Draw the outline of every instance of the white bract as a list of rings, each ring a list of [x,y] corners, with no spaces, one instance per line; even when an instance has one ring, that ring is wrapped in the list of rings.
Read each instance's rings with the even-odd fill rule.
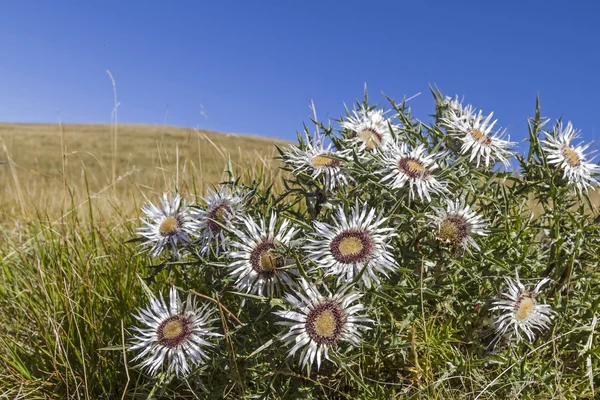
[[[586,161],[587,157],[584,152],[591,144],[573,146],[570,142],[574,139],[579,138],[579,132],[574,130],[570,121],[563,130],[562,123],[551,133],[546,132],[546,140],[542,140],[543,148],[547,155],[549,163],[555,165],[563,171],[563,176],[581,192],[593,187],[599,183],[595,176],[600,172],[600,167],[590,162]]]
[[[193,231],[188,207],[178,194],[171,200],[165,192],[162,199],[162,205],[157,206],[150,202],[141,208],[147,219],[142,219],[144,226],[137,230],[145,239],[141,246],[150,247],[150,253],[153,257],[157,257],[166,248],[170,248],[177,258],[179,248],[190,243],[190,235]]]
[[[338,283],[348,283],[353,281],[357,275],[362,274],[361,280],[367,287],[371,287],[372,282],[379,283],[378,273],[387,277],[387,272],[395,270],[397,266],[391,252],[392,246],[388,243],[395,234],[392,228],[382,226],[387,219],[380,215],[375,217],[375,209],[368,210],[366,202],[360,207],[357,200],[355,207],[348,219],[342,206],[338,207],[334,221],[334,225],[318,221],[314,222],[315,231],[311,235],[304,247],[310,260],[314,261],[317,267],[324,269],[327,276],[333,275],[338,277]]]
[[[142,350],[132,361],[144,359],[140,366],[148,370],[151,375],[155,375],[164,363],[167,363],[166,374],[174,372],[176,376],[184,376],[188,374],[191,366],[204,364],[208,356],[204,349],[215,345],[207,340],[211,337],[222,336],[212,331],[216,328],[207,326],[218,319],[210,319],[212,312],[208,310],[208,304],[198,309],[195,301],[189,294],[185,305],[181,303],[175,288],[171,286],[169,294],[170,304],[166,304],[161,293],[160,298],[150,298],[150,305],[148,309],[143,309],[134,317],[146,327],[134,327],[135,334],[132,339],[131,351]]]
[[[453,98],[449,96],[445,96],[442,102],[442,105],[447,108],[445,111],[448,112],[448,109],[453,111],[456,113],[461,114],[463,113],[463,109],[462,100],[459,100],[458,95],[457,95]]]
[[[273,314],[290,321],[277,322],[277,324],[289,326],[290,330],[281,338],[285,343],[292,346],[287,355],[292,356],[301,348],[300,361],[301,367],[310,366],[317,360],[317,371],[320,367],[322,359],[329,360],[329,351],[341,342],[346,342],[357,347],[361,341],[361,330],[367,330],[372,329],[363,324],[373,322],[361,313],[365,307],[361,304],[352,304],[363,296],[361,294],[350,291],[348,286],[344,287],[333,294],[327,289],[327,295],[323,295],[313,286],[303,279],[300,282],[301,289],[292,294],[286,294],[285,299],[292,307],[292,311],[278,311]]]
[[[236,280],[236,286],[242,290],[260,295],[267,294],[271,295],[276,294],[285,286],[293,285],[292,277],[299,275],[294,268],[286,267],[286,258],[280,253],[290,246],[290,242],[297,232],[294,228],[289,226],[289,221],[285,219],[281,221],[277,230],[277,214],[273,212],[268,223],[263,218],[257,223],[249,216],[242,218],[243,227],[234,231],[237,237],[231,244],[234,249],[228,254],[234,261],[230,264],[231,274]]]
[[[540,304],[536,299],[540,289],[550,279],[544,278],[538,283],[533,290],[527,290],[520,281],[517,271],[515,280],[509,277],[505,278],[508,285],[508,291],[502,295],[505,298],[494,302],[494,306],[490,310],[498,310],[503,313],[496,319],[496,329],[500,334],[512,337],[514,334],[519,342],[524,339],[523,334],[531,341],[535,338],[535,331],[541,331],[547,328],[551,321],[550,317],[554,312],[550,305]]]

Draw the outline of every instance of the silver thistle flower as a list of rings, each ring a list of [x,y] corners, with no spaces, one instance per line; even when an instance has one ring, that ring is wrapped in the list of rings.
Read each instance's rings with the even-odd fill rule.
[[[470,154],[470,161],[476,160],[477,168],[481,163],[482,158],[486,167],[493,166],[497,160],[501,162],[506,166],[509,166],[509,160],[512,155],[508,149],[515,143],[503,139],[506,134],[506,130],[497,133],[492,132],[497,120],[492,120],[493,112],[486,116],[480,110],[477,114],[472,106],[458,109],[449,108],[446,118],[442,118],[442,123],[449,127],[451,134],[457,136],[462,143],[461,154]]]
[[[217,255],[222,251],[227,251],[229,247],[226,238],[229,229],[234,229],[239,221],[244,211],[244,197],[224,186],[216,190],[209,190],[207,197],[203,199],[206,205],[205,207],[194,209],[191,214],[192,222],[191,229],[200,237],[197,241],[200,246],[200,253],[205,255],[213,244]]]
[[[479,247],[475,239],[476,236],[486,236],[487,232],[485,228],[485,220],[471,209],[463,200],[452,201],[448,200],[446,209],[440,208],[432,208],[436,213],[432,218],[433,225],[437,228],[437,238],[442,242],[457,246],[469,251],[471,247],[479,251]]]
[[[230,265],[231,271],[230,275],[236,279],[236,286],[249,293],[255,293],[259,295],[268,294],[278,294],[283,286],[289,286],[293,284],[293,276],[299,275],[294,268],[286,268],[286,258],[279,252],[289,246],[296,232],[294,228],[290,227],[287,219],[283,220],[277,230],[277,214],[273,212],[268,223],[263,218],[257,223],[249,216],[242,218],[243,228],[235,230],[237,238],[230,244],[234,249],[228,255],[234,260]]]
[[[353,116],[351,116],[345,121],[341,123],[342,127],[354,133],[355,136],[351,138],[351,143],[358,146],[361,151],[372,151],[376,149],[384,148],[393,140],[390,131],[390,127],[395,130],[395,125],[392,124],[391,119],[384,118],[384,110],[370,110],[363,108],[357,110],[353,110]]]
[[[211,337],[222,336],[212,331],[216,328],[207,326],[218,319],[210,319],[212,312],[208,310],[208,304],[198,309],[195,301],[189,294],[186,303],[182,304],[175,288],[171,287],[169,293],[170,302],[168,307],[161,294],[159,298],[150,298],[150,307],[133,316],[146,327],[140,328],[136,327],[132,328],[137,333],[132,339],[131,351],[142,350],[132,361],[144,359],[140,366],[148,370],[151,375],[155,375],[166,361],[167,365],[166,374],[174,372],[178,376],[184,376],[188,374],[191,366],[203,364],[208,356],[204,349],[215,345],[207,340]]]
[[[361,330],[367,330],[372,329],[363,324],[373,322],[360,312],[364,310],[363,304],[350,305],[363,296],[351,291],[348,286],[342,288],[333,295],[326,287],[327,295],[322,295],[318,290],[303,279],[300,279],[300,289],[293,294],[286,294],[285,299],[292,307],[292,311],[278,311],[273,314],[290,321],[276,322],[280,325],[289,326],[290,330],[281,338],[286,344],[293,345],[287,354],[292,357],[301,348],[300,363],[301,367],[310,366],[316,361],[319,370],[323,358],[329,360],[329,351],[341,342],[346,342],[357,347],[361,341]]]
[[[382,154],[379,163],[381,169],[375,172],[383,176],[380,182],[389,186],[394,189],[400,189],[408,185],[409,197],[411,201],[417,194],[422,201],[426,199],[431,202],[431,194],[439,194],[445,192],[445,182],[441,182],[437,180],[433,173],[438,167],[435,159],[440,157],[439,153],[426,155],[424,146],[420,145],[411,151],[407,144],[397,142],[390,145]]]
[[[563,178],[567,178],[570,183],[576,186],[577,190],[581,192],[593,187],[599,183],[595,177],[600,171],[600,167],[586,160],[588,156],[584,153],[590,144],[573,146],[570,142],[579,137],[579,131],[574,130],[570,120],[563,130],[562,122],[552,133],[545,132],[546,136],[546,140],[542,140],[543,150],[548,154],[548,163],[556,165],[563,170]]]
[[[290,144],[290,151],[283,154],[283,160],[294,168],[293,174],[304,173],[309,174],[315,180],[322,178],[326,189],[333,190],[342,185],[347,185],[352,178],[342,169],[349,151],[348,150],[340,151],[334,150],[332,144],[325,147],[324,142],[325,138],[321,135],[316,135],[312,139],[307,136],[306,145],[306,149],[302,149]]]
[[[143,247],[150,247],[150,255],[157,258],[165,248],[170,248],[176,257],[180,248],[190,243],[190,236],[193,232],[188,205],[184,203],[178,193],[171,201],[165,192],[162,199],[162,205],[157,206],[152,203],[147,204],[141,208],[147,219],[142,219],[144,226],[138,229],[139,234],[144,237]]]
[[[542,286],[550,280],[547,278],[542,279],[531,291],[526,289],[519,279],[517,271],[515,280],[509,277],[504,278],[508,285],[508,292],[503,293],[503,299],[493,302],[494,306],[490,310],[498,310],[503,313],[496,319],[496,329],[498,333],[510,337],[514,335],[518,341],[523,340],[523,333],[531,342],[535,337],[535,330],[540,331],[547,329],[551,321],[550,317],[554,312],[550,305],[541,304],[535,299]]]
[[[320,268],[324,269],[327,276],[332,275],[338,277],[338,283],[348,283],[354,280],[357,275],[363,272],[361,280],[367,287],[371,287],[372,282],[379,283],[378,273],[387,277],[387,272],[395,270],[397,266],[391,252],[390,239],[395,235],[392,228],[381,227],[388,218],[382,218],[381,214],[376,218],[374,209],[368,210],[366,202],[360,207],[358,200],[349,218],[346,217],[343,207],[340,206],[337,210],[333,225],[317,221],[314,224],[315,230],[304,247],[310,259]]]

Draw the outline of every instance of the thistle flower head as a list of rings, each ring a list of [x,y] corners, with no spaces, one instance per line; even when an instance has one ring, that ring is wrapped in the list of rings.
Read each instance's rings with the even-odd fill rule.
[[[173,372],[178,376],[186,376],[190,371],[190,367],[203,364],[208,357],[206,349],[215,345],[209,341],[211,337],[222,336],[212,331],[216,329],[208,326],[217,319],[211,319],[212,312],[208,310],[208,304],[198,309],[194,299],[189,294],[186,303],[181,303],[175,287],[171,287],[169,294],[170,304],[166,304],[161,294],[160,298],[150,298],[150,306],[134,316],[145,327],[139,328],[134,326],[133,330],[137,333],[132,339],[131,351],[142,350],[132,361],[143,360],[140,366],[148,371],[151,375],[155,375],[166,362],[167,366],[166,373],[169,374]]]
[[[352,304],[363,296],[352,291],[347,285],[333,294],[327,289],[327,295],[323,295],[305,280],[300,279],[300,290],[285,295],[286,302],[293,308],[289,311],[278,311],[273,314],[289,321],[282,321],[277,324],[290,327],[289,331],[281,338],[285,343],[292,346],[287,355],[292,356],[301,348],[300,363],[302,367],[309,366],[316,360],[318,370],[323,358],[329,360],[329,351],[344,341],[356,347],[361,341],[361,330],[367,330],[371,328],[363,324],[373,322],[361,313],[364,309],[363,304]]]
[[[516,280],[509,277],[505,278],[508,286],[508,291],[503,294],[504,299],[498,300],[494,302],[494,307],[490,310],[498,310],[503,313],[496,319],[496,328],[497,332],[503,335],[511,337],[514,335],[519,341],[524,339],[523,333],[531,342],[535,337],[535,331],[542,331],[548,327],[551,321],[550,317],[554,312],[550,305],[542,304],[537,297],[542,286],[550,280],[545,278],[538,282],[533,290],[528,290],[519,280],[518,272],[516,272]]]
[[[236,286],[249,293],[255,293],[259,295],[267,294],[271,295],[279,293],[285,287],[293,285],[293,277],[299,275],[294,268],[285,268],[288,262],[282,253],[289,245],[297,231],[291,226],[288,219],[278,219],[277,214],[273,211],[268,222],[263,218],[257,224],[251,216],[242,217],[243,227],[235,230],[236,238],[231,244],[234,249],[228,254],[233,261],[230,265],[231,271],[230,275],[236,279]]]
[[[348,117],[347,120],[342,122],[341,126],[352,133],[352,137],[351,142],[358,146],[361,151],[372,151],[383,148],[392,141],[392,136],[389,130],[397,128],[392,123],[391,119],[384,118],[384,110],[371,110],[364,108],[357,110],[353,110],[353,116]]]
[[[228,231],[235,228],[244,212],[244,203],[245,197],[236,191],[232,190],[225,186],[222,186],[218,189],[209,189],[207,196],[203,199],[205,206],[195,208],[191,214],[192,223],[191,228],[198,237],[197,243],[199,244],[201,254],[206,254],[210,248],[214,246],[215,253],[218,255],[221,251],[227,251],[229,247],[227,239]]]
[[[425,154],[425,147],[420,145],[411,150],[407,144],[395,142],[389,146],[382,154],[381,159],[378,161],[380,169],[375,173],[382,175],[381,183],[389,186],[394,189],[401,189],[408,186],[409,200],[414,199],[416,194],[423,202],[424,198],[431,202],[431,194],[440,194],[445,192],[445,182],[441,182],[437,180],[434,171],[439,168],[435,160],[441,156],[438,154]]]
[[[333,190],[342,185],[347,185],[353,179],[343,169],[349,150],[338,151],[332,148],[332,144],[325,146],[324,142],[325,138],[321,135],[315,135],[314,139],[307,137],[305,149],[290,144],[290,151],[283,153],[283,161],[293,167],[293,174],[305,173],[310,175],[314,180],[323,179],[324,187],[328,190]]]
[[[592,188],[599,183],[596,177],[600,170],[599,166],[591,162],[593,158],[588,161],[589,154],[584,154],[590,144],[582,145],[572,145],[571,140],[579,138],[579,132],[574,129],[570,121],[569,121],[564,129],[561,122],[552,133],[545,132],[546,139],[541,141],[543,150],[547,155],[549,163],[555,165],[563,171],[563,178],[567,178],[570,184],[574,185],[580,192],[586,191],[588,188]]]
[[[348,218],[342,206],[337,209],[333,225],[317,221],[314,222],[315,231],[311,235],[304,247],[310,259],[316,264],[317,268],[324,269],[327,276],[338,276],[338,282],[342,284],[352,282],[356,276],[362,273],[361,281],[369,288],[373,282],[380,283],[379,275],[387,276],[388,272],[394,270],[397,266],[392,255],[390,241],[395,234],[392,228],[383,226],[386,220],[382,215],[376,216],[374,208],[369,208],[365,202],[361,207],[357,201],[354,208]]]
[[[442,242],[462,248],[468,251],[472,248],[479,250],[479,246],[476,241],[476,236],[486,236],[487,232],[485,228],[485,220],[475,212],[462,200],[453,201],[448,199],[446,209],[438,208],[433,208],[436,214],[431,217],[433,224],[437,230],[437,238]]]
[[[493,112],[486,116],[482,114],[482,111],[476,112],[472,105],[467,107],[458,109],[449,109],[446,117],[442,119],[442,123],[448,128],[450,133],[459,139],[462,143],[461,150],[461,154],[470,154],[470,161],[476,161],[477,168],[481,164],[482,158],[486,167],[491,167],[498,161],[502,162],[505,166],[509,166],[509,160],[512,155],[508,149],[515,143],[503,139],[506,135],[506,130],[498,132],[493,131],[497,120],[492,121]]]
[[[138,229],[139,234],[143,236],[144,240],[141,245],[145,247],[150,247],[150,253],[153,257],[157,257],[167,248],[172,250],[176,257],[180,248],[190,243],[190,236],[193,232],[193,228],[188,206],[181,198],[178,193],[170,200],[168,195],[163,193],[162,203],[157,206],[150,202],[141,208],[146,217],[142,219],[144,226]]]

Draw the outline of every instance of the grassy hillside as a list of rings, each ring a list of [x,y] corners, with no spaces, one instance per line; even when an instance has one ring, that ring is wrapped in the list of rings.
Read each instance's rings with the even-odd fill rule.
[[[202,191],[206,184],[219,182],[229,157],[237,173],[249,173],[271,168],[276,151],[272,143],[285,143],[280,140],[246,135],[224,134],[188,128],[127,124],[115,126],[106,124],[69,125],[47,124],[4,124],[0,125],[0,176],[0,221],[11,224],[16,220],[26,220],[40,213],[55,218],[72,206],[85,202],[89,194],[92,199],[102,199],[97,205],[102,209],[117,207],[129,211],[145,196],[151,196],[177,186],[181,192],[191,191],[193,187]]]
[[[347,171],[354,182],[331,191],[322,199],[315,188],[322,184],[308,175],[280,176],[272,140],[167,127],[90,125],[2,125],[0,130],[0,174],[0,338],[0,399],[257,399],[515,399],[597,399],[600,363],[597,331],[600,243],[598,207],[589,207],[586,196],[575,195],[558,170],[543,163],[544,157],[527,162],[517,176],[478,168],[464,158],[448,151],[437,176],[451,189],[426,201],[410,200],[410,188],[394,189],[378,181],[380,162],[367,152],[372,162],[347,164]],[[177,186],[189,201],[223,178],[223,168],[230,162],[233,173],[245,182],[258,181],[244,201],[244,214],[262,218],[277,210],[278,220],[287,219],[297,230],[291,242],[272,254],[260,247],[272,242],[251,243],[249,270],[260,270],[263,283],[294,270],[321,291],[341,288],[340,277],[325,274],[320,250],[342,257],[357,257],[364,248],[371,260],[396,260],[389,274],[368,288],[360,284],[370,263],[353,278],[345,278],[357,306],[335,305],[336,312],[361,313],[354,321],[334,316],[330,308],[321,308],[312,321],[300,326],[313,343],[329,345],[333,362],[307,372],[285,338],[281,319],[298,318],[299,306],[272,294],[248,294],[232,268],[245,253],[228,251],[200,253],[198,244],[189,246],[180,259],[168,254],[152,257],[131,239],[139,235],[141,203]],[[209,351],[206,363],[184,377],[144,370],[131,347],[140,322],[132,316],[172,285],[212,308],[215,320],[209,323],[223,334]],[[447,203],[464,195],[473,197],[467,219],[445,212]],[[171,317],[161,322],[155,333],[169,340],[191,332],[173,329]],[[345,328],[363,331],[353,346],[339,334]],[[336,239],[328,239],[315,228],[317,222],[330,225]],[[412,141],[424,140],[420,128],[405,132]],[[231,236],[240,246],[252,241],[237,232]],[[350,141],[339,141],[339,151],[355,150]],[[338,228],[346,218],[359,227]],[[375,255],[374,240],[387,245]],[[537,155],[543,155],[538,141],[532,141]],[[514,339],[514,333],[528,335],[525,341]],[[336,204],[335,213],[321,202]],[[430,134],[446,137],[437,127]],[[359,202],[367,201],[360,217]],[[467,237],[475,244],[459,242]],[[532,127],[539,127],[539,114]]]
[[[108,372],[116,362],[122,365],[120,353],[101,351],[100,348],[120,343],[119,320],[127,327],[131,324],[132,301],[141,296],[138,276],[147,274],[141,266],[149,263],[145,257],[140,258],[138,246],[123,244],[136,235],[135,230],[139,225],[140,206],[148,199],[156,201],[162,192],[177,189],[190,200],[203,193],[207,185],[220,182],[229,162],[235,174],[247,182],[259,177],[271,182],[278,179],[279,172],[274,143],[286,144],[280,140],[245,135],[223,134],[193,129],[142,125],[107,125],[0,124],[0,291],[0,367],[0,398],[95,398],[98,393],[125,393],[127,370]],[[97,386],[94,376],[109,376],[115,387]]]

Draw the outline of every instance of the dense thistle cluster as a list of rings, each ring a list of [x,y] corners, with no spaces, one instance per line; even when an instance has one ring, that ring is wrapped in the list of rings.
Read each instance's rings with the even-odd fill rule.
[[[188,257],[200,259],[199,263],[217,259],[224,267],[222,276],[232,280],[233,290],[264,298],[282,298],[285,309],[271,313],[276,324],[290,328],[279,339],[289,347],[289,357],[299,352],[301,367],[320,366],[342,344],[358,347],[375,322],[371,309],[358,302],[391,282],[400,282],[410,259],[430,248],[429,257],[477,257],[487,241],[493,244],[495,228],[492,215],[484,210],[474,188],[483,175],[490,182],[501,167],[510,167],[514,143],[506,139],[506,130],[495,130],[497,120],[458,100],[436,95],[436,120],[429,126],[413,120],[405,107],[395,107],[397,114],[388,118],[385,111],[362,104],[339,122],[339,131],[317,124],[317,132],[299,137],[299,143],[281,150],[281,159],[293,178],[286,184],[288,200],[299,195],[304,202],[296,202],[298,208],[253,201],[257,193],[233,181],[212,191],[196,205],[185,203],[179,195],[164,196],[159,206],[150,203],[142,209],[144,227],[138,230],[150,255],[175,261]],[[168,306],[162,298],[151,298],[149,309],[143,309],[135,318],[146,327],[135,329],[131,350],[142,350],[135,359],[153,375],[166,363],[166,374],[187,375],[194,367],[205,363],[217,334],[209,304],[199,308],[191,296],[182,305],[175,289],[171,286]],[[532,340],[550,326],[554,309],[542,301],[540,291],[550,279],[542,278],[530,289],[521,282],[518,271],[528,267],[516,265],[515,278],[506,277],[507,290],[495,299],[489,298],[489,309],[496,340]],[[556,125],[538,144],[540,157],[564,179],[565,189],[576,196],[597,184],[596,175],[600,169],[584,154],[588,146],[570,144],[578,135],[570,123]],[[486,257],[499,257],[486,246]],[[440,260],[438,274],[446,266]]]

